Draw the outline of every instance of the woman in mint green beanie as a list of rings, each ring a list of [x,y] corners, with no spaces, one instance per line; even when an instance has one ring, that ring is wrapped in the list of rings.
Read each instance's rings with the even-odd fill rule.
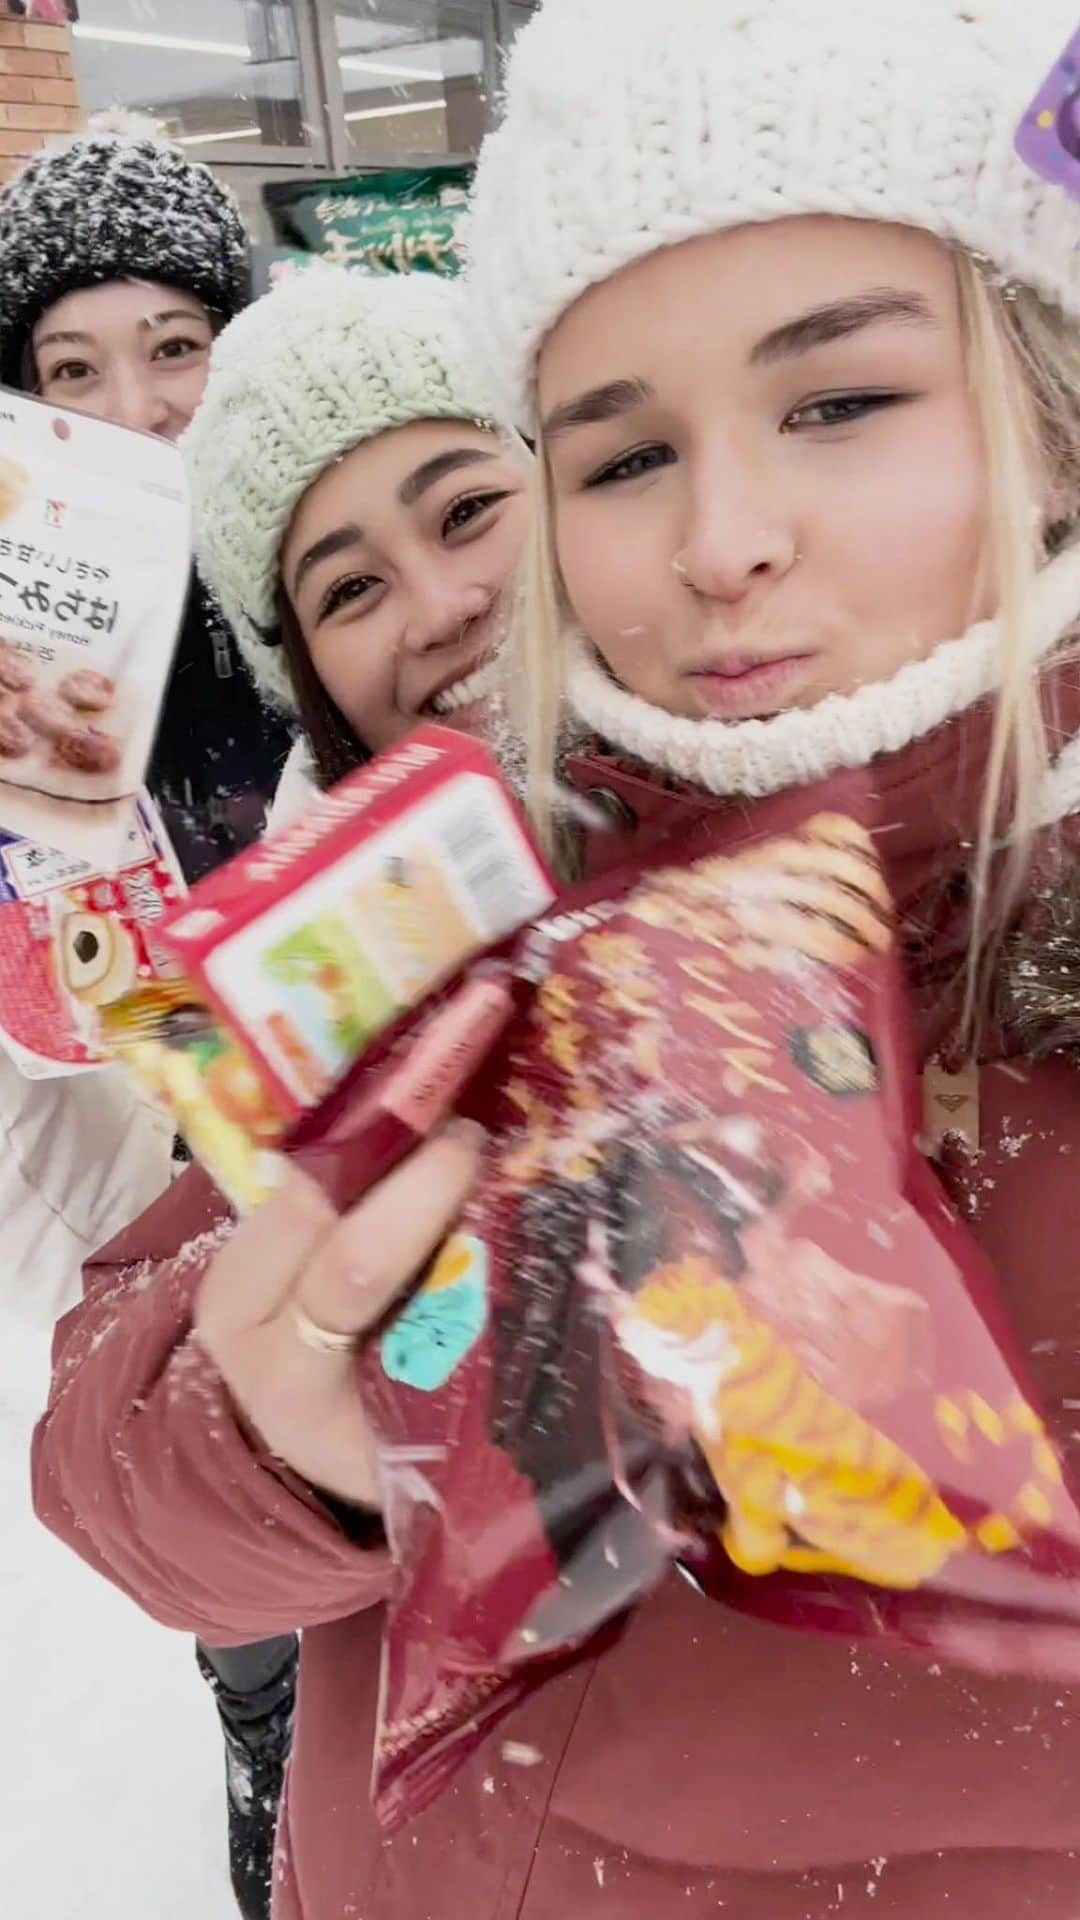
[[[488,664],[501,634],[500,597],[522,546],[526,520],[527,455],[495,431],[463,337],[458,288],[426,276],[368,279],[327,266],[288,281],[233,321],[215,344],[208,391],[185,440],[195,498],[198,565],[267,700],[299,714],[304,733],[285,776],[276,818],[294,810],[311,780],[324,787],[428,718],[470,729],[482,723]]]

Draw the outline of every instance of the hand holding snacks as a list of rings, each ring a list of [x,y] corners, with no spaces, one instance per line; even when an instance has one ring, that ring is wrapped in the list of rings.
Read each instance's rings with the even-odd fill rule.
[[[200,1305],[200,1328],[255,1435],[317,1486],[366,1507],[378,1498],[399,1577],[387,1630],[374,1796],[389,1827],[424,1806],[499,1715],[644,1597],[676,1560],[716,1599],[801,1627],[892,1637],[961,1658],[966,1630],[977,1662],[991,1637],[1013,1663],[1060,1662],[1080,1644],[1080,1514],[1005,1337],[992,1277],[916,1150],[919,1116],[888,896],[869,834],[847,816],[824,814],[729,852],[724,819],[666,866],[592,885],[537,921],[551,897],[546,877],[481,748],[428,729],[320,802],[309,818],[201,886],[164,933],[196,978],[173,1035],[153,1038],[171,1072],[183,1055],[212,1166],[223,1114],[254,1158],[267,1142],[296,1158],[322,1190],[293,1176],[217,1260]],[[482,1179],[406,1306],[386,1317],[472,1184],[476,1143],[445,1133],[407,1158],[456,1099],[489,1136]]]
[[[459,1215],[477,1171],[480,1135],[465,1123],[450,1123],[343,1218],[310,1180],[289,1169],[278,1192],[227,1243],[208,1270],[196,1307],[196,1330],[225,1381],[253,1439],[316,1488],[356,1507],[378,1509],[379,1491],[374,1451],[357,1384],[355,1351],[370,1328],[383,1318]]]
[[[273,1188],[272,1149],[300,1126],[295,1151],[319,1166],[342,1205],[362,1189],[348,1186],[332,1105],[314,1126],[304,1124],[361,1057],[385,1054],[384,1037],[399,1039],[410,1063],[392,1071],[364,1114],[347,1111],[353,1153],[361,1130],[366,1153],[380,1137],[383,1160],[366,1172],[369,1183],[427,1134],[432,1122],[431,1088],[471,1071],[510,1009],[489,979],[413,1049],[410,1032],[422,1002],[464,966],[543,911],[553,898],[553,887],[485,749],[445,729],[429,727],[324,795],[300,821],[241,856],[197,886],[185,907],[165,920],[160,936],[187,982],[156,985],[109,1010],[109,1040],[149,1094],[171,1111],[178,1128],[238,1210],[249,1211]]]

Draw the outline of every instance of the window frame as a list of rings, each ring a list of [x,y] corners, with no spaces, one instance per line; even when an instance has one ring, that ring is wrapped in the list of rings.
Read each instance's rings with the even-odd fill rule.
[[[185,152],[216,169],[268,169],[333,177],[385,167],[468,164],[476,157],[470,153],[418,152],[404,159],[388,157],[385,162],[356,154],[345,118],[345,94],[339,64],[335,0],[286,0],[293,20],[297,51],[300,108],[305,123],[311,130],[310,146],[301,146],[207,141]],[[502,55],[522,17],[535,10],[536,0],[455,0],[455,4],[473,14],[484,46],[484,75],[488,127],[493,126],[501,76]]]
[[[380,160],[358,154],[350,138],[345,116],[345,94],[340,74],[335,0],[293,0],[293,5],[309,5],[313,13],[321,58],[322,96],[326,103],[331,172],[339,175],[396,168],[470,164],[476,159],[473,153],[422,152]],[[455,0],[455,4],[474,14],[484,47],[484,83],[488,109],[487,126],[492,124],[491,104],[496,97],[500,70],[500,47],[497,28],[503,0]]]
[[[332,165],[328,118],[322,103],[322,74],[313,0],[286,0],[292,19],[296,44],[299,100],[302,117],[311,134],[308,146],[293,146],[244,142],[241,149],[233,142],[207,142],[191,150],[191,156],[212,167],[286,168],[316,173],[325,171]]]

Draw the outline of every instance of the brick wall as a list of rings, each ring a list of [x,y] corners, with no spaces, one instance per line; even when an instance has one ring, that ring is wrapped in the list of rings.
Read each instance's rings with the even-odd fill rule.
[[[68,27],[33,23],[19,17],[19,9],[8,0],[0,0],[0,183],[9,178],[23,160],[57,134],[79,125],[81,118],[72,60],[71,35]]]

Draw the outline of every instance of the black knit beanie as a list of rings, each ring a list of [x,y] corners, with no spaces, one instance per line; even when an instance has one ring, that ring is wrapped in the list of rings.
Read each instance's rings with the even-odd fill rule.
[[[205,166],[191,162],[179,147],[158,137],[152,123],[135,117],[104,115],[82,135],[37,154],[0,194],[0,383],[20,387],[25,350],[38,319],[53,303],[71,292],[117,280],[148,280],[184,289],[228,321],[247,303],[250,280],[249,244],[237,205]]]

